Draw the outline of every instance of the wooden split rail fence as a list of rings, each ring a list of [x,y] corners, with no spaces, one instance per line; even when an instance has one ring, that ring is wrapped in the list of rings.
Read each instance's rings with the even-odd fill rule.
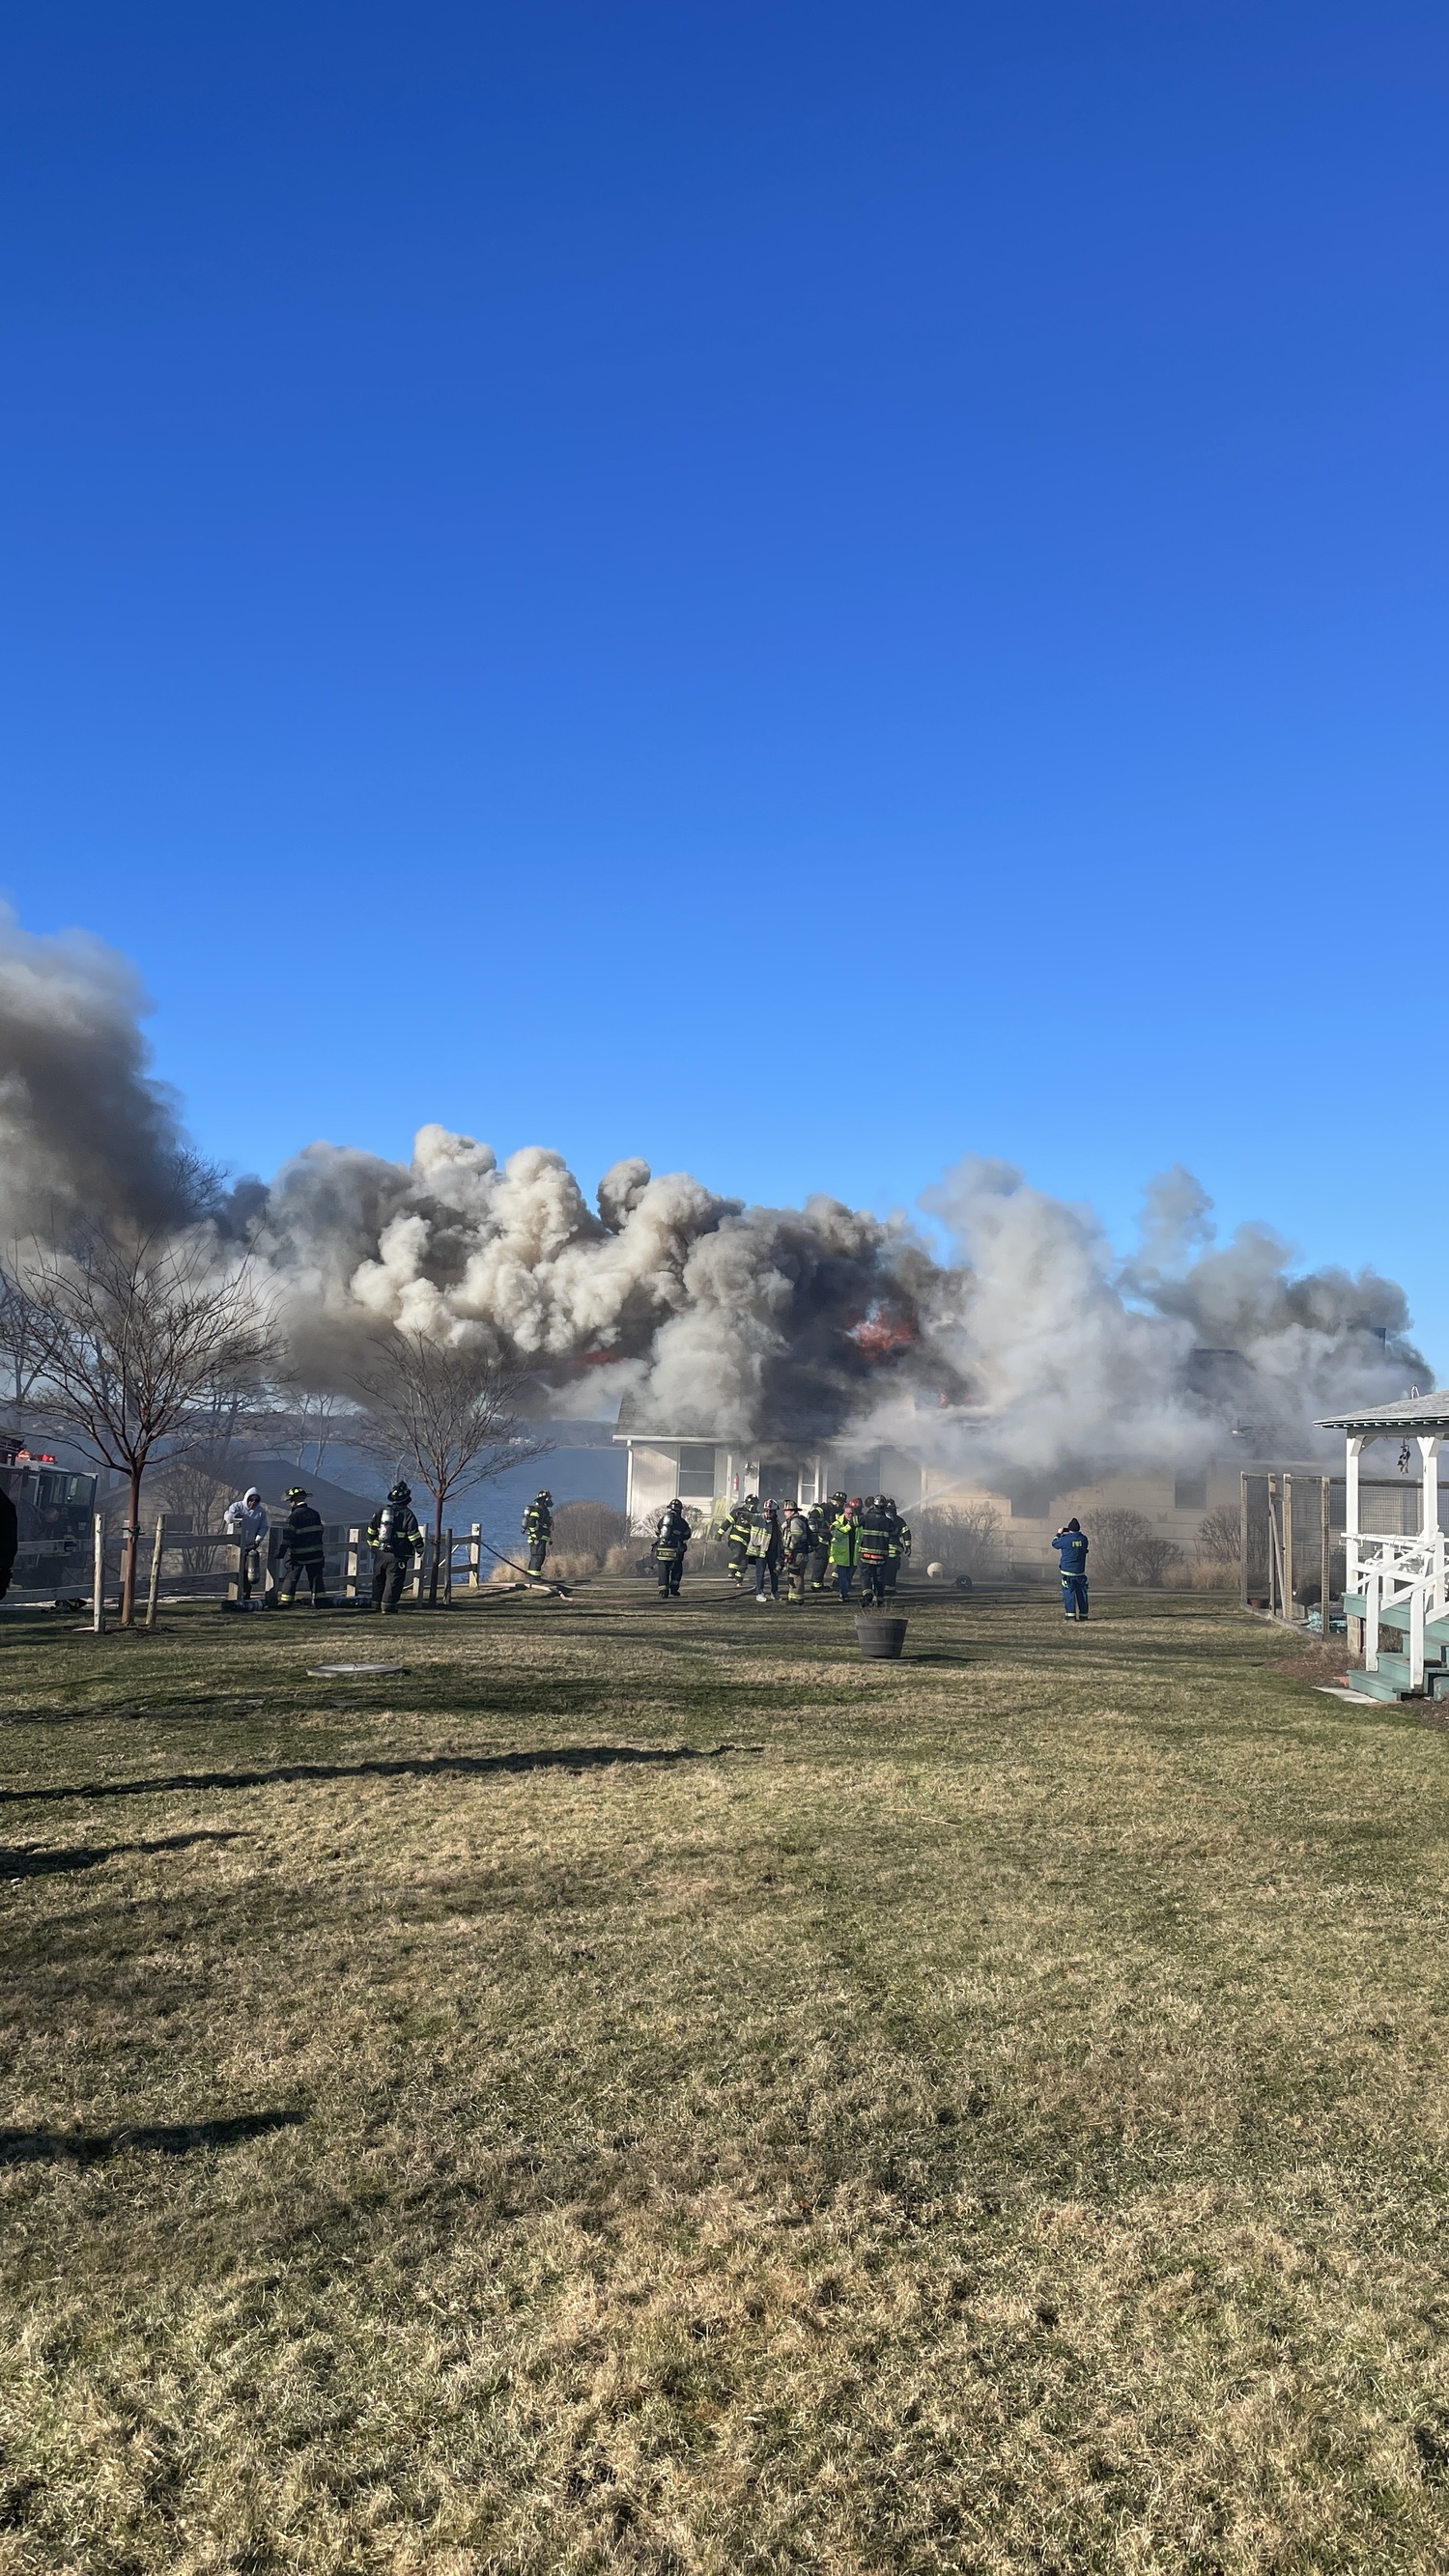
[[[249,1595],[265,1605],[279,1592],[282,1567],[282,1531],[273,1527],[261,1546],[248,1548],[225,1532],[170,1531],[164,1513],[156,1519],[151,1547],[144,1624],[155,1627],[167,1559],[179,1564],[180,1578],[197,1587],[212,1573],[225,1578],[227,1601],[238,1602]],[[324,1524],[325,1568],[329,1598],[353,1606],[372,1601],[372,1562],[363,1525]],[[455,1586],[476,1592],[481,1586],[483,1550],[480,1524],[474,1523],[462,1537],[445,1528],[437,1557],[439,1601],[451,1606]],[[103,1517],[93,1517],[92,1623],[98,1632],[107,1626],[107,1590],[118,1591],[124,1554],[119,1565],[112,1559]],[[435,1558],[434,1540],[429,1532],[405,1587],[419,1603],[428,1597]],[[139,1603],[144,1547],[138,1544],[137,1595]]]

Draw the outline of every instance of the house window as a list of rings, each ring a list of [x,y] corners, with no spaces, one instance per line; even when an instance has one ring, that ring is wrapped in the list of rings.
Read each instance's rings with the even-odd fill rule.
[[[715,1450],[713,1444],[680,1444],[677,1491],[682,1500],[707,1501],[713,1499]]]
[[[1201,1511],[1206,1509],[1207,1499],[1207,1477],[1198,1478],[1178,1476],[1175,1481],[1174,1492],[1174,1505],[1175,1509]]]

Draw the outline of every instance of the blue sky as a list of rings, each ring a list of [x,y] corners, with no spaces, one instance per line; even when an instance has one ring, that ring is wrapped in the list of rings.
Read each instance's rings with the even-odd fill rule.
[[[1445,798],[1445,155],[1449,22],[1441,8],[1174,1],[1138,5],[484,6],[91,7],[56,4],[12,24],[0,117],[5,301],[0,418],[0,883],[32,930],[81,921],[136,956],[157,1004],[156,1057],[212,1151],[263,1172],[317,1134],[402,1154],[422,1119],[564,1150],[587,1181],[629,1151],[748,1196],[906,1204],[963,1150],[1003,1154],[1125,1232],[1147,1175],[1186,1160],[1232,1220],[1266,1216],[1313,1258],[1374,1262],[1404,1279],[1433,1358],[1449,1369],[1443,1226],[1432,1190],[1396,1184],[1439,1066],[1407,966],[1433,921]]]

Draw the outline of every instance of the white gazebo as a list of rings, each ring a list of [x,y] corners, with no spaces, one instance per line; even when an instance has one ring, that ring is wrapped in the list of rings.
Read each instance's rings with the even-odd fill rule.
[[[1345,1610],[1350,1622],[1361,1622],[1364,1671],[1359,1678],[1370,1696],[1393,1699],[1409,1694],[1449,1695],[1449,1603],[1446,1599],[1446,1544],[1439,1520],[1439,1453],[1449,1431],[1449,1393],[1417,1395],[1322,1422],[1318,1427],[1346,1433],[1345,1516],[1346,1555]],[[1419,1530],[1413,1536],[1364,1531],[1360,1524],[1360,1459],[1368,1444],[1380,1438],[1397,1438],[1410,1456],[1417,1448],[1421,1502]],[[1385,1651],[1380,1640],[1386,1630],[1402,1643],[1402,1651]]]

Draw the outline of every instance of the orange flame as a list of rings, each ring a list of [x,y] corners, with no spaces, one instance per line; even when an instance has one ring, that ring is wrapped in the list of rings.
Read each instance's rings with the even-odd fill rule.
[[[867,1357],[874,1361],[882,1360],[909,1346],[916,1338],[915,1329],[905,1318],[877,1305],[850,1332],[848,1336]]]

